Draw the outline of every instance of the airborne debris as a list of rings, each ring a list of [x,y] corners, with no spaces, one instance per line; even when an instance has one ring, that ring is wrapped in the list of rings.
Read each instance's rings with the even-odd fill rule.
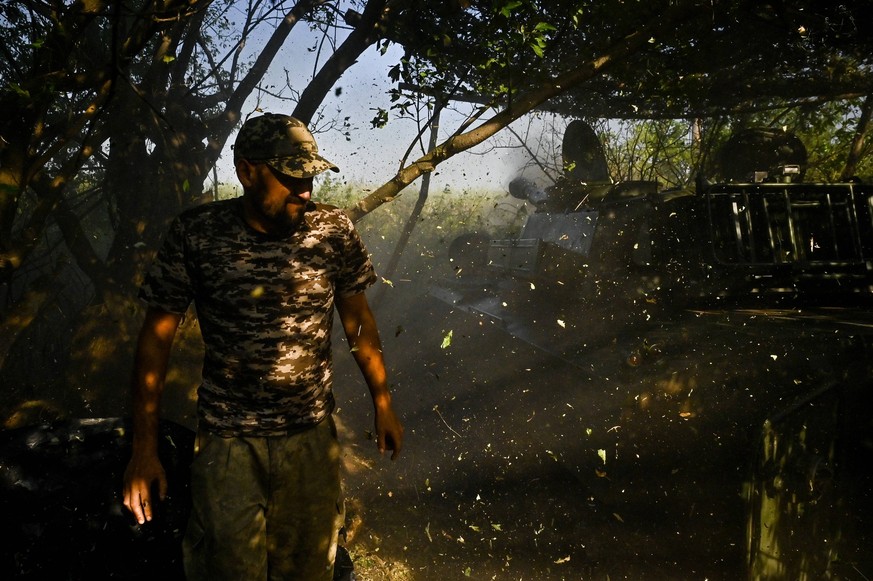
[[[606,463],[606,450],[604,449],[598,449],[597,453],[599,458],[600,458],[605,466]]]
[[[448,348],[451,344],[453,335],[453,331],[449,330],[447,334],[444,337],[441,346],[442,350]]]

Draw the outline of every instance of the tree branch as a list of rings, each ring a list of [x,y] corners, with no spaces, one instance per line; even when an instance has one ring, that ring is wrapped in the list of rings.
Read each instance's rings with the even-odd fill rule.
[[[698,7],[683,4],[665,13],[655,22],[650,23],[615,44],[598,57],[583,63],[578,67],[558,76],[541,88],[519,96],[493,117],[468,132],[454,135],[408,166],[404,167],[388,182],[378,188],[347,211],[354,223],[378,207],[396,198],[406,186],[422,175],[431,172],[442,162],[457,154],[475,147],[520,117],[553,98],[600,74],[608,66],[623,59],[645,47],[658,30],[669,30],[683,19],[690,17]]]

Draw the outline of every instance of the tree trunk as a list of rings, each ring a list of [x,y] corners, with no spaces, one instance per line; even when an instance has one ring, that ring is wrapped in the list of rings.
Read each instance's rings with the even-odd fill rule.
[[[841,181],[848,181],[855,177],[858,165],[863,155],[865,141],[873,126],[871,119],[873,116],[873,95],[868,95],[863,102],[861,109],[861,114],[857,124],[845,166],[841,174]]]

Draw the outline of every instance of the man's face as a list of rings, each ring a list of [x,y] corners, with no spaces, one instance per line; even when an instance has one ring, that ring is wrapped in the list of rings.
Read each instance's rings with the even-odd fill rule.
[[[238,166],[238,174],[244,188],[244,202],[246,210],[246,219],[252,227],[263,232],[277,234],[285,233],[293,230],[303,221],[306,208],[310,201],[313,178],[294,178],[281,173],[262,163],[242,162],[244,167]]]

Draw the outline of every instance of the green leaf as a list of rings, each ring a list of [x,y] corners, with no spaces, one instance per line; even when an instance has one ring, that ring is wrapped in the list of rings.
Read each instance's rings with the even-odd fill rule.
[[[523,5],[523,2],[519,0],[510,0],[503,5],[499,8],[499,12],[503,17],[509,18],[516,9]]]
[[[534,28],[534,30],[539,32],[552,31],[556,30],[556,27],[549,23],[545,22],[539,22]]]
[[[448,348],[451,344],[453,335],[453,331],[451,329],[445,336],[442,341],[441,348],[444,349]]]
[[[375,128],[384,128],[387,124],[389,119],[388,112],[382,108],[378,108],[374,117],[371,121],[371,125]]]

